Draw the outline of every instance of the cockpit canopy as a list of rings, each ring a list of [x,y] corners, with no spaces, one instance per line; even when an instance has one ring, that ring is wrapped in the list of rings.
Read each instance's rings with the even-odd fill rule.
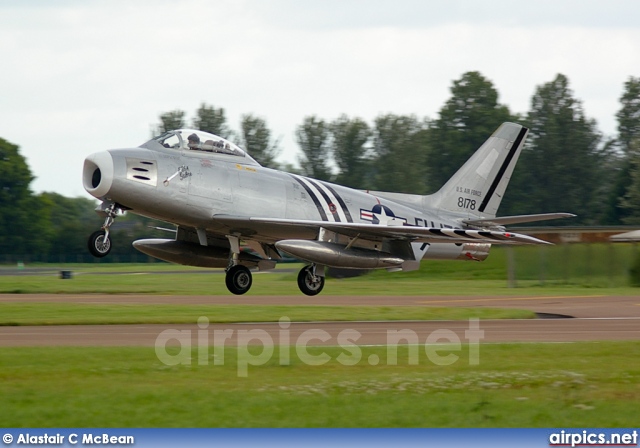
[[[221,137],[203,131],[190,129],[180,129],[165,132],[141,146],[154,146],[158,144],[165,148],[178,150],[199,151],[241,157],[244,159],[241,163],[247,163],[258,164],[248,154],[236,145]]]

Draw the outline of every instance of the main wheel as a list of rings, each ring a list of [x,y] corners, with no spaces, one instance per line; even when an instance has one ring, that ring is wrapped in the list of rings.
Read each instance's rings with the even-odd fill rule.
[[[230,292],[237,295],[241,295],[247,292],[250,288],[252,284],[252,275],[250,271],[246,266],[240,265],[236,265],[229,269],[226,274],[226,286]]]
[[[99,230],[91,234],[88,240],[88,248],[91,254],[96,257],[100,258],[104,257],[110,253],[111,247],[111,238],[105,238],[106,234],[104,230]]]
[[[318,294],[322,291],[325,282],[325,278],[321,276],[317,275],[313,275],[312,271],[311,266],[307,266],[302,268],[298,275],[298,279],[297,279],[299,288],[303,293],[309,296],[313,296]]]

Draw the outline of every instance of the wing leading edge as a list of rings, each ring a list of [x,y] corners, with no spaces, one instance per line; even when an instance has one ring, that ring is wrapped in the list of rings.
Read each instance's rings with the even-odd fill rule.
[[[552,244],[545,241],[527,235],[504,231],[478,230],[445,228],[421,227],[403,224],[395,225],[384,225],[302,220],[262,218],[249,218],[225,216],[215,216],[214,220],[231,228],[250,229],[257,234],[262,234],[262,227],[267,227],[272,231],[279,228],[285,235],[287,229],[302,228],[319,230],[321,228],[347,236],[378,240],[387,239],[416,242],[435,243],[479,243],[502,244]]]

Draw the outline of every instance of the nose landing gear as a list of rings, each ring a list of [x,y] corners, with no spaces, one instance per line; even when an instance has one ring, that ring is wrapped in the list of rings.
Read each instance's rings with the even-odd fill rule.
[[[88,243],[88,247],[89,251],[94,257],[101,258],[105,256],[110,252],[111,248],[111,241],[108,234],[106,230],[99,230],[92,233],[89,238]]]
[[[88,240],[88,248],[90,253],[97,258],[105,257],[111,250],[110,227],[113,223],[117,215],[120,210],[115,203],[111,203],[108,207],[104,207],[104,203],[102,210],[98,213],[104,213],[106,216],[102,229],[94,232],[90,236]]]

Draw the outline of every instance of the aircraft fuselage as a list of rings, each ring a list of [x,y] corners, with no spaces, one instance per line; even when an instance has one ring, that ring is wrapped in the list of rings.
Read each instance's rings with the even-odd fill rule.
[[[92,155],[87,160],[97,160],[104,165],[112,165],[112,170],[102,168],[100,183],[87,189],[98,191],[101,199],[115,202],[137,214],[186,226],[208,228],[215,224],[211,220],[214,215],[257,216],[268,218],[278,218],[335,222],[387,223],[395,220],[418,226],[451,228],[460,224],[448,217],[425,213],[403,204],[379,197],[367,192],[239,161],[236,157],[185,150],[132,148],[111,150]],[[85,172],[85,184],[92,181]]]

